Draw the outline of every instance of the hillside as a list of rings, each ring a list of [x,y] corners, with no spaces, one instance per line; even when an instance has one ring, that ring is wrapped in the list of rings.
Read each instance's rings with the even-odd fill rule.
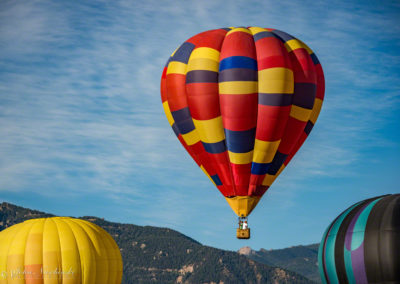
[[[81,217],[102,227],[112,235],[121,249],[124,265],[124,272],[123,283],[300,283],[314,283],[303,276],[287,270],[257,262],[235,252],[222,250],[205,246],[194,240],[176,231],[170,229],[109,222],[96,217]],[[7,203],[1,203],[0,208],[0,230],[28,219],[53,216],[45,213],[20,207]]]
[[[317,263],[318,261],[318,251],[319,243],[306,246],[296,246],[288,248],[276,250],[268,250],[262,249],[258,251],[255,251],[248,247],[245,247],[239,250],[239,254],[245,255],[255,261],[269,265],[281,267],[300,274],[320,284],[320,280]]]

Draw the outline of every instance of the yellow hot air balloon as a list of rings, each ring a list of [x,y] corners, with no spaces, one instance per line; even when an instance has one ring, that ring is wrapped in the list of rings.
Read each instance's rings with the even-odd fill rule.
[[[68,217],[54,217],[48,218],[32,219],[10,227],[0,232],[0,284],[22,284],[26,283],[33,284],[74,284],[78,283],[87,284],[120,284],[122,279],[122,259],[118,246],[110,235],[100,227],[87,221]]]

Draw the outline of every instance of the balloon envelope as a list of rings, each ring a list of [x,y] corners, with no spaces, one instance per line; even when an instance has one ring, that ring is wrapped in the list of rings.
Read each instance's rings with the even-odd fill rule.
[[[352,206],[346,210],[333,221],[327,229],[320,244],[318,258],[320,275],[323,283],[338,283],[342,284],[349,283],[400,283],[400,194],[396,194],[377,197],[362,201]]]
[[[29,283],[34,284],[71,283],[96,284],[100,283],[109,284],[120,284],[122,277],[122,258],[118,247],[114,240],[105,230],[94,224],[84,220],[65,217],[55,217],[51,218],[32,219],[10,227],[0,232],[0,283]]]
[[[306,139],[318,118],[324,96],[324,78],[322,68],[315,54],[305,43],[286,33],[278,30],[255,27],[241,28],[210,29],[187,40],[171,55],[163,71],[161,82],[161,98],[167,118],[176,135],[187,151],[225,197],[238,216],[246,217],[251,212],[268,188],[287,165]]]

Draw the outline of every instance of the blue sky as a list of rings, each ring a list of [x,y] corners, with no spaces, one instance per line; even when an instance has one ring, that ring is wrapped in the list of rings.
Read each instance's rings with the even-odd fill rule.
[[[56,214],[73,216],[94,215],[113,221],[173,228],[207,245],[232,250],[248,245],[255,249],[267,249],[319,242],[325,229],[338,214],[353,203],[377,195],[400,192],[398,183],[400,171],[400,4],[396,1],[154,1],[3,1],[0,6],[0,200]],[[313,49],[321,61],[326,77],[326,96],[319,120],[303,147],[266,194],[249,219],[253,237],[248,242],[235,239],[236,217],[222,196],[179,144],[164,115],[159,94],[159,83],[162,69],[171,52],[188,38],[202,31],[227,26],[257,26],[280,29],[301,39]]]

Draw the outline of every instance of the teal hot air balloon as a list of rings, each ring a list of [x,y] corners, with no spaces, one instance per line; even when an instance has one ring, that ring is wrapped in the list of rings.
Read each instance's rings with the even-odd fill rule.
[[[318,258],[320,275],[323,283],[328,283],[333,284],[338,283],[342,284],[351,283],[363,284],[370,283],[400,283],[400,194],[395,194],[371,198],[355,204],[346,210],[335,219],[327,229],[320,244]]]

